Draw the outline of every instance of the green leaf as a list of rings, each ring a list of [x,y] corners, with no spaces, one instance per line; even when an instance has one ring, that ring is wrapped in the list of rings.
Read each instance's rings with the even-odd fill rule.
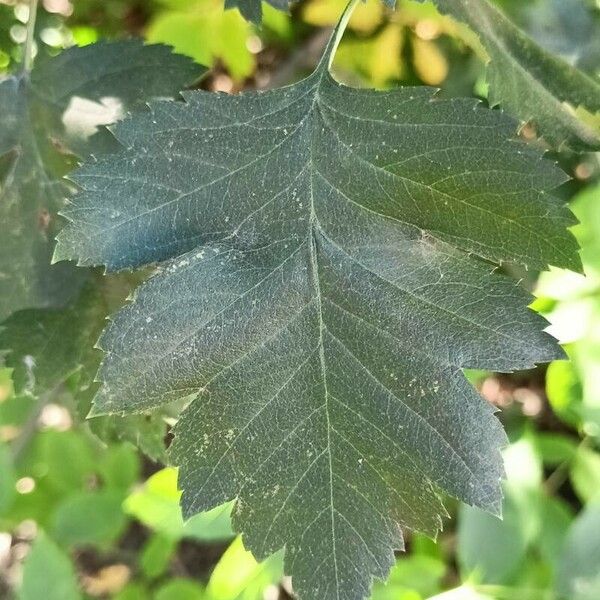
[[[214,65],[217,60],[221,61],[234,79],[239,81],[251,75],[255,68],[255,58],[247,47],[247,41],[252,33],[252,27],[237,12],[229,11],[224,12],[220,3],[213,0],[187,0],[183,4],[177,0],[162,0],[161,4],[165,4],[165,9],[160,11],[153,19],[145,33],[150,42],[160,42],[173,46],[177,52],[192,57],[195,61],[208,66]]]
[[[177,546],[177,540],[172,537],[158,533],[153,535],[144,546],[140,555],[140,566],[145,577],[149,579],[154,579],[162,575],[166,570],[172,557],[176,550]]]
[[[260,600],[265,597],[265,591],[269,586],[278,584],[283,574],[282,553],[278,553],[259,563],[253,558],[252,554],[245,549],[241,538],[237,538],[228,548],[212,572],[207,588],[207,595],[210,600]]]
[[[25,561],[24,565],[22,585],[18,592],[18,600],[38,600],[42,597],[46,600],[79,600],[81,596],[78,590],[77,581],[74,569],[68,556],[61,551],[45,534],[39,533]]]
[[[600,507],[597,503],[589,506],[580,514],[573,524],[568,534],[562,554],[560,566],[558,571],[557,590],[562,597],[575,600],[590,600],[598,596],[592,593],[598,591],[600,582],[600,545],[598,541],[598,533],[600,529]]]
[[[177,488],[177,470],[172,468],[166,468],[156,473],[149,478],[142,489],[135,491],[126,499],[124,507],[127,513],[135,517],[147,526],[171,538],[177,539],[184,538],[191,538],[206,542],[226,540],[234,536],[230,521],[231,504],[218,507],[210,511],[195,515],[184,523],[179,504],[181,493]]]
[[[99,466],[99,471],[106,486],[118,490],[126,491],[137,482],[140,474],[140,460],[135,448],[128,443],[123,443],[108,446],[102,456],[102,461]]]
[[[571,465],[570,474],[571,481],[576,492],[582,502],[586,503],[595,499],[600,501],[600,453],[582,446],[578,450]]]
[[[121,507],[123,496],[119,491],[107,489],[98,491],[81,491],[71,495],[59,505],[54,516],[52,533],[56,540],[65,545],[73,546],[96,545],[106,547],[117,539],[123,532],[127,521]]]
[[[206,600],[206,596],[202,587],[193,580],[180,578],[175,578],[170,580],[159,588],[153,596],[154,600]]]
[[[393,550],[403,546],[401,526],[436,535],[444,513],[439,491],[495,513],[500,511],[501,448],[506,438],[490,407],[465,380],[461,368],[511,371],[564,355],[544,331],[545,321],[526,308],[532,298],[496,268],[506,261],[543,269],[548,263],[579,269],[575,240],[566,229],[573,217],[551,193],[565,175],[513,136],[515,122],[468,99],[441,100],[428,88],[404,88],[386,92],[350,89],[335,82],[327,69],[340,29],[315,73],[300,83],[278,90],[232,96],[202,92],[185,93],[185,103],[154,103],[151,115],[126,120],[115,131],[126,150],[83,167],[75,177],[84,190],[65,214],[72,222],[60,235],[57,258],[78,258],[82,265],[105,264],[111,270],[168,260],[113,320],[99,343],[107,353],[98,376],[104,384],[95,399],[94,413],[133,413],[181,398],[192,400],[176,424],[170,459],[179,466],[184,514],[190,515],[237,498],[232,522],[259,561],[286,545],[286,569],[300,598],[359,598],[368,595],[373,575],[384,579],[394,562]]]
[[[505,450],[505,459],[507,475],[502,521],[476,508],[462,506],[459,517],[457,554],[460,565],[465,574],[475,571],[482,582],[492,584],[511,583],[517,571],[521,568],[528,548],[539,533],[541,523],[539,489],[541,482],[541,465],[531,442],[525,437]]]
[[[515,25],[496,7],[486,0],[434,0],[440,11],[466,23],[478,35],[490,58],[487,75],[490,86],[489,99],[492,105],[499,104],[525,122],[531,122],[545,139],[557,148],[564,142],[576,148],[585,149],[600,147],[600,134],[577,118],[564,103],[568,103],[576,108],[580,106],[594,112],[600,111],[600,82],[570,65],[562,59],[549,53]]]
[[[371,600],[403,600],[406,594],[406,600],[412,597],[419,598],[428,598],[442,590],[441,582],[447,569],[443,561],[429,556],[415,554],[398,559],[390,574],[389,581],[385,584],[375,584]]]
[[[82,156],[114,149],[115,141],[107,130],[97,131],[99,126],[112,123],[133,110],[141,108],[147,99],[172,96],[198,76],[201,70],[185,58],[172,55],[169,49],[159,46],[144,46],[139,40],[107,44],[103,43],[67,50],[56,57],[38,61],[32,72],[6,78],[0,82],[0,238],[3,244],[0,259],[0,322],[14,310],[64,306],[73,298],[87,274],[66,263],[50,266],[55,236],[63,222],[56,214],[73,188],[60,178],[70,170],[73,160],[72,153]]]

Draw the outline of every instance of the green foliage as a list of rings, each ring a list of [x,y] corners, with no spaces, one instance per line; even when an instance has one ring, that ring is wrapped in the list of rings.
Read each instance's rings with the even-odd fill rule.
[[[194,58],[200,64],[213,65],[216,59],[221,59],[235,79],[242,79],[252,74],[255,67],[254,57],[247,47],[247,41],[252,32],[251,26],[235,11],[222,11],[222,0],[194,0],[190,1],[172,0],[160,0],[165,10],[156,14],[148,29],[147,34],[149,41],[172,44],[176,51]]]
[[[82,597],[78,590],[75,572],[69,558],[56,544],[43,534],[39,534],[30,551],[24,565],[23,580],[18,596],[19,600],[38,600],[43,597],[49,600],[78,600]]]
[[[177,471],[171,467],[160,471],[149,478],[142,489],[137,491],[130,495],[125,504],[125,510],[143,523],[166,536],[173,539],[190,538],[206,541],[226,540],[234,536],[231,526],[230,519],[231,505],[226,505],[193,516],[184,523],[179,502],[181,494],[177,488]]]
[[[469,101],[434,100],[429,90],[405,89],[383,94],[340,87],[327,72],[344,25],[336,32],[316,72],[296,85],[271,92],[230,97],[199,92],[185,94],[185,104],[154,103],[149,114],[123,122],[114,131],[126,150],[81,168],[75,178],[84,191],[64,214],[72,223],[60,234],[56,256],[115,270],[170,259],[113,321],[99,343],[107,353],[99,375],[103,385],[94,401],[94,414],[133,413],[186,397],[195,398],[177,423],[171,457],[181,468],[184,513],[189,516],[237,497],[233,522],[256,557],[263,558],[286,545],[286,569],[301,597],[366,597],[372,576],[387,577],[393,550],[403,545],[399,524],[434,535],[443,509],[436,492],[439,488],[474,506],[498,513],[500,504],[498,451],[504,440],[490,410],[470,390],[459,368],[519,369],[562,355],[542,330],[543,322],[527,309],[528,296],[480,259],[544,268],[548,263],[578,269],[574,240],[565,229],[572,221],[562,204],[548,193],[563,181],[562,173],[511,137],[514,123]],[[190,176],[191,165],[203,167]],[[518,565],[519,550],[510,558]]]
[[[326,37],[317,28],[336,24],[344,0],[311,0],[288,9],[288,0],[228,2],[240,10],[222,12],[222,0],[69,0],[41,3],[36,28],[27,35],[27,6],[0,4],[0,68],[15,72],[0,82],[0,228],[4,242],[0,273],[0,396],[0,597],[257,600],[279,596],[354,598],[365,596],[373,574],[390,576],[372,587],[373,600],[475,599],[594,600],[600,595],[600,561],[596,547],[600,474],[600,297],[598,156],[573,154],[596,145],[598,137],[598,8],[592,0],[495,0],[444,1],[402,1],[394,13],[379,0],[358,5],[337,53],[332,41],[315,73],[290,88],[230,97],[207,92],[177,93],[203,70],[163,49],[125,40],[59,52],[69,45],[144,34],[213,67],[202,88],[242,90],[296,81],[313,65]],[[586,277],[553,267],[539,279],[536,304],[572,359],[517,375],[495,375],[561,356],[556,344],[541,331],[547,323],[526,308],[532,298],[506,275],[515,274],[529,290],[547,264],[579,269],[564,199],[571,198]],[[160,263],[153,277],[132,293],[150,272],[113,274],[48,264],[65,202],[75,220],[63,238],[63,255],[120,269]],[[533,125],[542,141],[515,142],[516,121],[457,96],[476,95]],[[500,446],[506,441],[488,406],[470,389],[467,380],[499,407],[511,444],[502,452],[507,471],[500,498]],[[532,147],[548,144],[564,169],[578,178],[552,193],[566,178]],[[77,184],[61,177],[92,153],[79,176],[84,189],[69,203]],[[116,312],[100,342],[108,351],[96,382],[102,352],[94,348],[108,315]],[[413,529],[434,533],[444,514],[454,517],[434,542]],[[117,141],[104,125],[132,112],[142,113],[116,127]],[[329,74],[337,81],[391,89],[384,93],[341,87]],[[36,59],[31,74],[14,69],[25,56]],[[391,550],[405,540],[407,553],[393,557]],[[97,394],[92,413],[118,412],[85,420]],[[503,521],[469,504],[502,513]]]

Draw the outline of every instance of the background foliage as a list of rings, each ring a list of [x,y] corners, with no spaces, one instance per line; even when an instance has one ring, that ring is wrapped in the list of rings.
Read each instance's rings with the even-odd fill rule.
[[[85,420],[95,363],[73,372],[66,363],[49,362],[43,373],[56,384],[51,395],[42,395],[27,380],[27,371],[7,360],[0,377],[0,594],[26,599],[119,598],[242,600],[287,598],[291,590],[278,555],[258,565],[231,532],[228,505],[182,522],[175,470],[161,466],[162,450],[177,407],[150,421]],[[376,585],[374,600],[465,599],[503,598],[593,600],[600,595],[600,155],[563,152],[555,157],[573,179],[560,190],[582,223],[575,228],[587,277],[556,269],[540,275],[529,272],[520,274],[539,297],[534,306],[551,320],[551,332],[564,343],[572,360],[512,376],[478,372],[470,374],[488,400],[498,406],[511,442],[505,453],[507,475],[503,521],[477,510],[449,503],[452,516],[437,544],[413,535],[406,553],[399,556],[388,585]],[[309,0],[295,4],[290,17],[265,5],[262,30],[242,19],[236,11],[222,12],[222,0],[44,0],[39,16],[37,53],[53,55],[72,45],[135,36],[166,43],[213,69],[201,86],[227,92],[280,85],[297,79],[312,68],[327,38],[322,29],[335,24],[346,0]],[[375,0],[357,8],[333,65],[338,77],[351,84],[384,88],[400,85],[428,84],[441,87],[443,95],[487,97],[482,47],[466,28],[438,14],[431,5],[404,0],[394,13]],[[596,0],[497,0],[506,13],[540,43],[597,79],[600,75],[600,8]],[[15,1],[0,0],[0,69],[7,72],[20,62],[28,6]],[[132,284],[131,277],[118,276],[100,288],[107,307],[119,306]],[[30,354],[46,366],[32,335],[25,341]],[[37,318],[38,328],[51,328],[53,323]],[[72,329],[81,335],[83,326],[75,322]],[[100,329],[105,312],[96,316]]]

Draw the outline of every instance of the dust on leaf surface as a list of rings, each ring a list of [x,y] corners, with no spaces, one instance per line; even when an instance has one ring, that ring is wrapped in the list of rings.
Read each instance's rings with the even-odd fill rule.
[[[180,469],[183,508],[187,516],[237,498],[232,524],[259,560],[285,546],[285,568],[300,599],[359,600],[368,596],[373,577],[385,578],[403,541],[402,528],[436,535],[444,513],[441,492],[495,513],[500,512],[503,432],[493,410],[464,379],[463,367],[511,371],[563,356],[559,347],[544,331],[545,321],[526,307],[532,298],[496,267],[506,261],[543,269],[548,263],[579,269],[575,240],[567,230],[574,218],[550,191],[566,179],[559,169],[522,143],[511,139],[517,124],[498,112],[482,108],[470,99],[440,100],[430,88],[406,88],[385,92],[346,88],[332,79],[327,68],[337,37],[333,38],[317,71],[300,83],[277,90],[233,96],[203,92],[185,93],[185,103],[155,103],[150,114],[124,121],[115,131],[125,150],[79,169],[76,180],[83,189],[65,214],[71,222],[60,236],[56,255],[118,270],[160,261],[158,273],[138,289],[135,299],[115,316],[99,342],[106,353],[99,377],[103,384],[95,399],[95,413],[136,413],[182,397],[192,398],[176,425],[170,458]]]
[[[0,82],[0,238],[3,244],[0,259],[0,321],[16,310],[65,306],[76,294],[87,274],[66,263],[50,266],[55,237],[63,224],[57,213],[73,189],[62,177],[72,168],[76,156],[98,155],[119,148],[111,134],[101,127],[122,118],[130,111],[138,109],[149,99],[171,97],[199,76],[202,70],[188,59],[174,55],[164,46],[145,46],[138,40],[72,48],[53,58],[40,59],[31,72],[8,77]]]

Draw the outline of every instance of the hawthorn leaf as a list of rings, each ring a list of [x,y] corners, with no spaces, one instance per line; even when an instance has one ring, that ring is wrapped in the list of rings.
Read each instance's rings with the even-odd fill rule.
[[[174,96],[183,87],[198,77],[201,69],[186,58],[174,55],[165,46],[145,46],[138,40],[72,48],[53,58],[40,59],[31,72],[8,77],[0,82],[0,238],[3,244],[0,259],[0,322],[15,310],[65,306],[76,294],[88,274],[67,263],[50,266],[55,237],[63,223],[56,215],[73,188],[60,178],[73,167],[74,155],[86,156],[113,150],[118,146],[109,131],[98,127],[109,124],[144,105],[146,100]]]
[[[565,143],[577,150],[600,149],[600,133],[576,117],[566,103],[575,108],[582,107],[593,113],[600,112],[600,81],[570,65],[563,59],[548,52],[509,20],[502,11],[487,0],[433,0],[439,10],[467,24],[479,37],[489,56],[487,76],[490,87],[489,100],[492,105],[499,104],[523,121],[532,123],[539,134],[556,148]]]
[[[402,528],[436,535],[444,512],[442,492],[498,515],[501,508],[502,447],[506,438],[493,410],[466,381],[462,368],[512,371],[564,356],[555,341],[542,330],[548,323],[527,308],[532,297],[497,268],[505,261],[542,269],[549,264],[580,270],[576,243],[567,228],[575,219],[551,191],[566,179],[555,165],[514,137],[516,122],[469,99],[440,99],[430,88],[404,88],[383,92],[347,88],[330,76],[329,64],[353,6],[349,6],[314,74],[291,87],[234,96],[200,91],[184,93],[185,103],[153,102],[150,113],[122,121],[114,131],[124,150],[81,167],[73,177],[82,189],[64,212],[70,223],[60,234],[55,257],[118,270],[159,262],[158,272],[138,289],[133,300],[114,317],[98,343],[106,353],[98,376],[103,384],[94,400],[93,414],[134,414],[184,397],[189,403],[177,422],[169,459],[178,467],[185,516],[234,500],[233,525],[259,560],[285,546],[285,568],[300,599],[359,600],[368,596],[373,577],[385,578],[394,562],[394,550],[403,547]]]

